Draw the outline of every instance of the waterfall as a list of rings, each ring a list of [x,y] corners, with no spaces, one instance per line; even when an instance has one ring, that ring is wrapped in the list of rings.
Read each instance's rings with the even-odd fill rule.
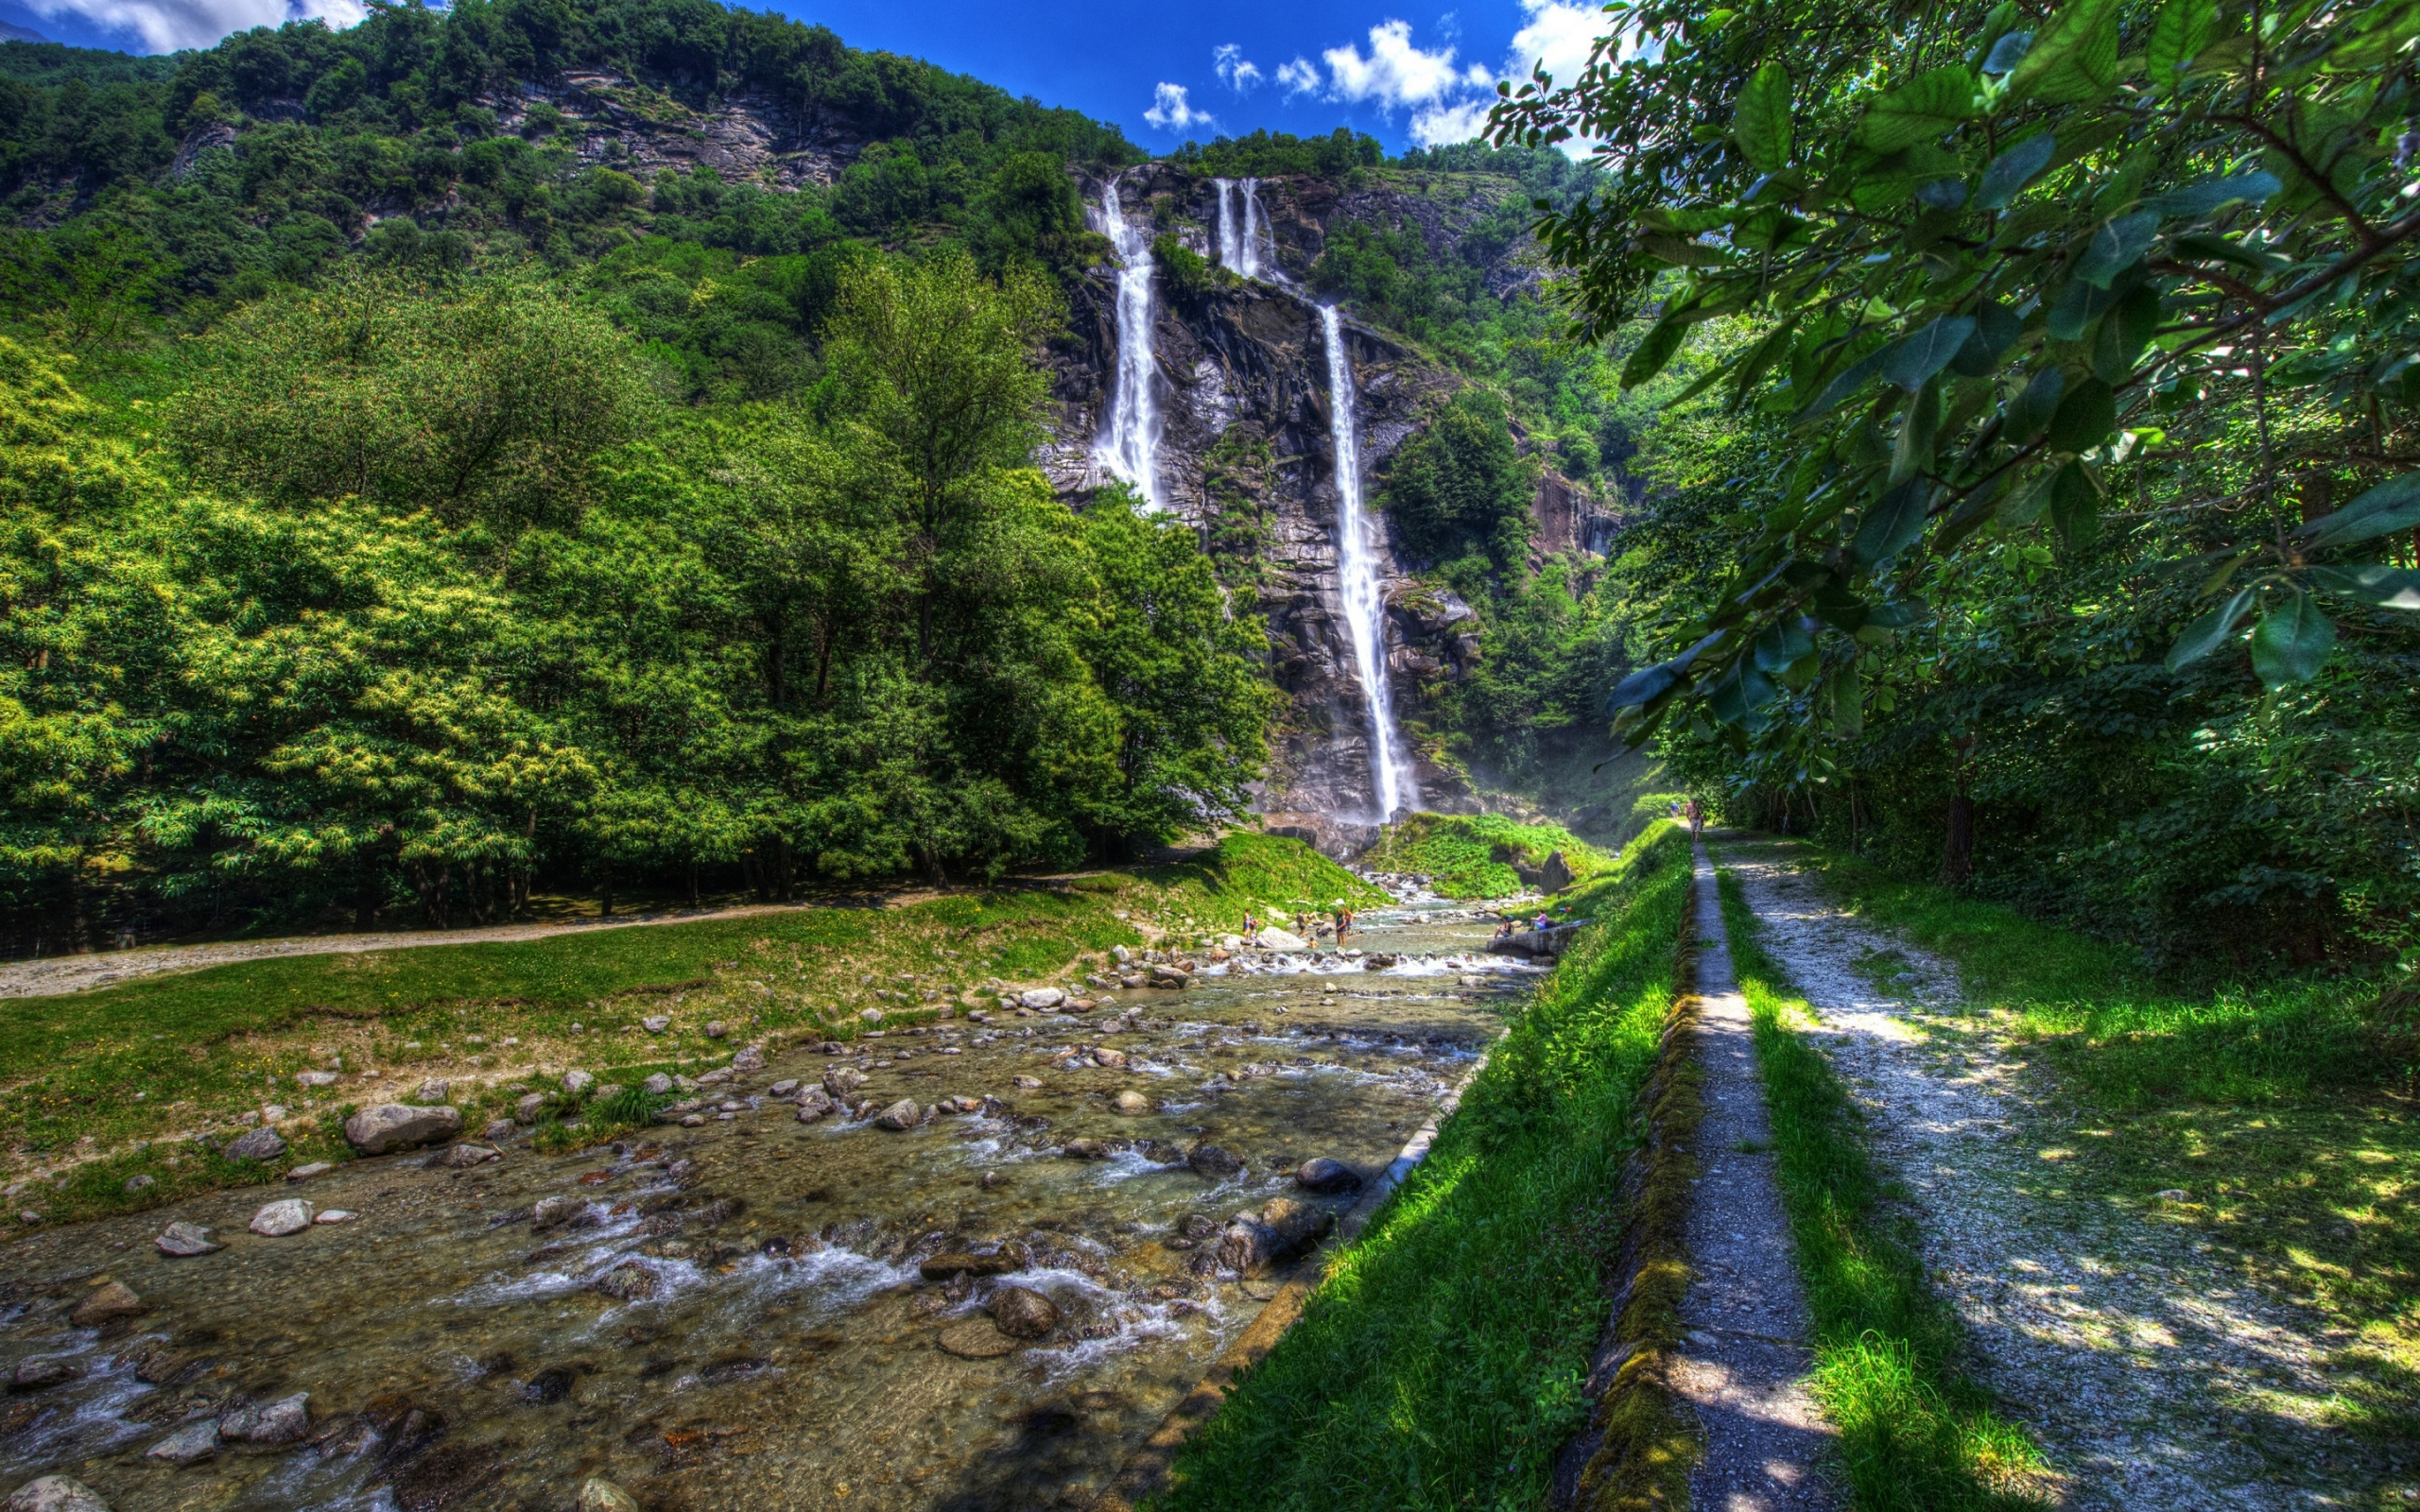
[[[1375,822],[1388,822],[1405,809],[1416,809],[1421,799],[1394,715],[1384,644],[1384,603],[1371,523],[1364,510],[1357,444],[1355,384],[1337,306],[1321,304],[1319,311],[1326,346],[1338,507],[1338,572],[1346,622],[1368,713]]]
[[[1218,196],[1218,244],[1219,263],[1246,279],[1283,282],[1282,274],[1273,272],[1273,256],[1265,261],[1260,249],[1267,234],[1257,199],[1257,179],[1248,178],[1242,180],[1214,179]],[[1239,224],[1236,204],[1240,188],[1241,216]]]
[[[1152,285],[1154,270],[1149,231],[1130,225],[1121,208],[1115,178],[1103,186],[1101,201],[1095,215],[1096,229],[1114,242],[1121,263],[1117,283],[1117,365],[1111,409],[1095,447],[1096,460],[1112,474],[1133,485],[1149,509],[1162,508],[1155,463],[1161,425],[1153,387]]]

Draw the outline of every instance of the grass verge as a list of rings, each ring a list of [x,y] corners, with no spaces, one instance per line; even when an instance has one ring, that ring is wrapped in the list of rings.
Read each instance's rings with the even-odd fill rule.
[[[1360,859],[1366,866],[1380,871],[1428,875],[1440,897],[1478,899],[1509,897],[1525,888],[1514,866],[1542,867],[1550,854],[1560,851],[1577,882],[1583,883],[1611,865],[1613,858],[1558,825],[1525,825],[1496,815],[1461,816],[1417,814],[1388,827],[1378,844]]]
[[[1876,1171],[1863,1147],[1860,1115],[1821,1051],[1801,1033],[1815,1018],[1761,945],[1756,922],[1733,875],[1719,875],[1720,902],[1737,982],[1749,1007],[1783,1196],[1815,1332],[1814,1394],[1840,1433],[1843,1465],[1859,1512],[1984,1512],[2047,1506],[2022,1487],[2043,1466],[2025,1433],[1993,1416],[1987,1394],[1963,1377],[1958,1363],[1963,1334],[1954,1314],[1926,1283],[1912,1218]]]
[[[1674,936],[1686,906],[1689,867],[1686,837],[1666,824],[1640,837],[1584,896],[1599,919],[1514,1021],[1423,1163],[1332,1264],[1299,1321],[1177,1457],[1168,1489],[1153,1503],[1171,1512],[1529,1507],[1544,1503],[1555,1455],[1588,1417],[1583,1386],[1605,1314],[1604,1280],[1622,1235],[1618,1192],[1625,1156],[1639,1142],[1641,1091],[1655,1065],[1674,987]]]
[[[406,1099],[424,1078],[446,1079],[472,1129],[531,1090],[549,1092],[572,1067],[625,1086],[657,1069],[675,1073],[725,1059],[737,1043],[788,1034],[843,1038],[870,1026],[857,1016],[872,1007],[889,1022],[916,1022],[999,986],[1070,979],[1121,943],[1198,938],[1236,927],[1245,912],[1384,897],[1295,840],[1236,833],[1201,860],[944,897],[896,907],[815,907],[736,919],[563,934],[541,939],[254,960],[64,996],[9,1000],[0,1022],[0,1126],[9,1211],[57,1221],[148,1207],[215,1186],[271,1180],[295,1161],[348,1158],[338,1125],[354,1103]],[[227,1162],[214,1152],[243,1112],[284,1105],[289,1156],[273,1162]],[[336,1068],[346,1074],[334,1088],[303,1088],[296,1074]],[[641,1029],[650,1015],[673,1021],[662,1035]],[[549,1111],[563,1123],[585,1110],[566,1105]],[[719,1042],[703,1033],[717,1020],[730,1031]],[[386,1073],[377,1084],[357,1079],[365,1068]]]

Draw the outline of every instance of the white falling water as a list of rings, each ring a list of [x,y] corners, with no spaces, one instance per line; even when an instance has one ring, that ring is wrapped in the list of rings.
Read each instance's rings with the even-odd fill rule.
[[[1384,644],[1384,603],[1371,523],[1364,509],[1358,455],[1355,384],[1337,307],[1322,304],[1319,309],[1326,347],[1338,505],[1338,570],[1345,618],[1367,709],[1376,822],[1386,822],[1420,802],[1419,793],[1394,716]]]
[[[1252,281],[1270,278],[1283,283],[1283,275],[1275,270],[1272,257],[1265,266],[1261,251],[1262,245],[1268,234],[1262,219],[1257,198],[1257,179],[1246,178],[1241,182],[1243,209],[1239,260],[1235,266],[1241,276]]]
[[[1257,179],[1217,179],[1219,263],[1249,280],[1273,279],[1282,283],[1282,276],[1273,273],[1273,259],[1264,260],[1261,248],[1268,235],[1257,200]],[[1241,202],[1240,220],[1236,209],[1238,197]]]
[[[1095,449],[1096,459],[1106,471],[1133,486],[1150,510],[1162,508],[1155,458],[1162,427],[1153,390],[1152,314],[1153,264],[1149,231],[1131,225],[1122,213],[1115,178],[1105,184],[1095,217],[1096,229],[1113,241],[1122,262],[1117,284],[1117,366],[1110,412]]]
[[[1239,270],[1237,249],[1237,226],[1235,208],[1236,180],[1220,178],[1214,180],[1218,199],[1218,257],[1221,266]]]

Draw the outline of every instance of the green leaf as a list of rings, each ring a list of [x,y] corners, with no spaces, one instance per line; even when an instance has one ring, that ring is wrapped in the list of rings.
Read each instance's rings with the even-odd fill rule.
[[[1696,322],[1688,318],[1690,312],[1685,307],[1668,309],[1642,340],[1624,364],[1619,380],[1622,389],[1633,388],[1652,379],[1667,366],[1681,347],[1690,326]]]
[[[2114,386],[2123,382],[2132,375],[2135,362],[2155,335],[2161,312],[2161,298],[2155,286],[2143,283],[2125,296],[2115,312],[2102,321],[2090,360],[2094,375]]]
[[[2325,566],[2311,569],[2309,575],[2316,587],[2373,607],[2420,612],[2420,570],[2399,568],[2379,564],[2365,564],[2348,567]]]
[[[1997,369],[2002,354],[2012,348],[2022,334],[2022,323],[2013,311],[1996,303],[1985,303],[1977,313],[1975,330],[1951,361],[1951,369],[1964,377],[1988,377]]]
[[[2221,235],[2209,233],[2181,235],[2172,240],[2171,248],[2177,254],[2205,260],[2226,262],[2263,273],[2273,273],[2292,266],[2292,260],[2281,253],[2250,248]]]
[[[2099,490],[2082,465],[2071,461],[2055,475],[2049,497],[2049,520],[2062,546],[2071,554],[2088,547],[2099,533]]]
[[[1864,146],[1879,153],[1896,152],[1924,142],[1934,141],[1976,114],[1976,77],[1961,63],[1929,71],[1876,101],[1862,121],[1859,135]]]
[[[1984,170],[1974,200],[1978,209],[1994,210],[2003,208],[2029,183],[2046,168],[2057,151],[2053,133],[2044,130],[2018,143],[1997,155]]]
[[[1881,370],[1887,379],[1907,392],[1913,393],[1947,365],[1977,329],[1975,319],[1966,317],[1943,316],[1888,350]]]
[[[1761,66],[1741,90],[1732,133],[1743,155],[1756,170],[1768,174],[1781,171],[1788,164],[1792,146],[1789,76],[1779,62],[1769,61]]]
[[[2371,489],[2342,508],[2298,528],[2297,534],[2307,537],[2312,549],[2322,549],[2348,544],[2411,528],[2420,528],[2420,471]]]
[[[2280,180],[2265,170],[2206,181],[2144,198],[2142,209],[2165,218],[2201,219],[2239,201],[2261,205],[2282,189]]]
[[[1931,471],[1934,462],[1942,409],[1938,384],[1928,382],[1908,399],[1902,425],[1895,443],[1889,482],[1894,486],[1921,472]]]
[[[2049,368],[2039,371],[2008,406],[2005,429],[2009,440],[2021,444],[2037,435],[2047,426],[2057,410],[2064,392],[2065,379],[2061,369]]]
[[[1883,364],[1892,349],[1884,348],[1853,364],[1831,380],[1811,404],[1798,416],[1801,421],[1813,418],[1828,411],[1860,388]]]
[[[2056,340],[2080,341],[2094,321],[2118,305],[2138,279],[2138,270],[2131,267],[2111,288],[2100,288],[2081,279],[2069,280],[2048,310],[2046,324],[2048,334]]]
[[[2022,60],[2010,74],[2003,104],[2012,106],[2031,97],[2052,104],[2076,102],[2109,95],[2118,81],[2118,22],[2121,0],[2073,0],[2039,30]]]
[[[2187,626],[2181,633],[2165,659],[2165,666],[2172,673],[2210,654],[2230,636],[2254,600],[2256,591],[2248,588],[2238,592]]]
[[[2031,47],[2034,33],[2025,30],[2005,33],[1995,42],[1980,67],[1982,74],[1995,77],[2004,76],[2014,70]]]
[[[1754,662],[1757,668],[1778,676],[1814,652],[1815,646],[1812,637],[1800,626],[1788,623],[1775,625],[1759,637],[1754,645]]]
[[[1857,664],[1853,662],[1839,667],[1832,677],[1830,688],[1830,706],[1835,732],[1845,738],[1856,739],[1862,731],[1862,708],[1863,696],[1861,679]]]
[[[1699,656],[1722,639],[1722,632],[1718,631],[1704,637],[1680,655],[1632,674],[1619,684],[1609,697],[1608,713],[1617,713],[1626,708],[1645,705],[1673,689]]]
[[[2264,615],[2252,635],[2253,668],[2272,691],[2290,683],[2307,681],[2318,675],[2336,641],[2336,628],[2308,594],[2297,593],[2286,603]]]
[[[2149,82],[2155,92],[2165,94],[2182,84],[2184,71],[2207,44],[2216,29],[2218,15],[2217,0],[2167,0],[2156,13],[2146,46],[2146,66]]]
[[[1930,481],[1921,477],[1911,477],[1885,492],[1868,510],[1852,542],[1852,554],[1860,565],[1871,566],[1889,559],[1917,540],[1924,530],[1932,493]]]
[[[2115,424],[2115,396],[2110,385],[2090,377],[2076,386],[2062,398],[2049,424],[2048,444],[2051,451],[2077,454],[2095,447],[2107,438]]]
[[[2137,262],[2155,237],[2161,216],[2149,210],[2111,218],[2095,232],[2075,269],[2076,278],[2097,288],[2108,289],[2118,275]]]
[[[2014,531],[2031,525],[2041,515],[2052,497],[2060,471],[2053,471],[2040,475],[2024,490],[1998,510],[1998,518],[2004,529]]]

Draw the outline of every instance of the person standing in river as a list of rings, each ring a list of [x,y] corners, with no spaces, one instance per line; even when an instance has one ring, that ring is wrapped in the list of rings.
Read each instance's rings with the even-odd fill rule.
[[[1344,949],[1347,936],[1352,926],[1354,915],[1349,907],[1340,906],[1336,910],[1335,922],[1337,947],[1340,952]]]

